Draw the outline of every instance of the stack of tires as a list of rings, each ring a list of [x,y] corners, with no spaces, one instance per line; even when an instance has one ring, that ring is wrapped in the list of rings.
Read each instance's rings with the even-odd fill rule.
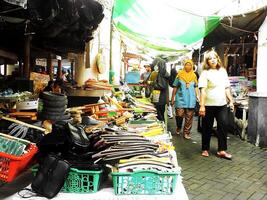
[[[56,121],[63,121],[70,120],[70,114],[66,112],[67,105],[68,101],[67,100],[67,96],[63,94],[59,94],[50,92],[43,92],[41,96],[42,102],[43,102],[42,111],[40,112],[40,116],[42,119],[46,119]]]

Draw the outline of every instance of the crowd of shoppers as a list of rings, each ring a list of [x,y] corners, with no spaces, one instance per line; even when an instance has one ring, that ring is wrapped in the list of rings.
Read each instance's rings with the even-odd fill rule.
[[[149,85],[153,85],[153,90],[157,92],[157,100],[153,99],[156,95],[151,94],[151,98],[157,110],[158,119],[164,121],[165,121],[164,115],[166,108],[169,104],[169,85],[173,88],[170,100],[171,100],[170,104],[175,107],[176,133],[181,135],[186,139],[191,139],[191,129],[192,127],[194,114],[199,115],[202,119],[201,131],[202,137],[202,151],[201,155],[204,157],[209,157],[210,142],[213,131],[213,126],[215,119],[217,123],[217,135],[218,143],[217,156],[226,159],[231,159],[232,155],[227,152],[227,130],[228,122],[227,115],[229,108],[234,109],[233,100],[230,89],[230,84],[226,69],[224,67],[217,53],[213,50],[208,50],[204,55],[202,70],[199,77],[194,70],[194,62],[190,59],[185,59],[183,62],[183,68],[177,71],[174,80],[170,81],[174,76],[172,72],[170,77],[166,69],[166,64],[164,60],[160,59],[155,59],[152,65],[154,69],[149,74]],[[199,106],[199,111],[195,112],[197,103]]]

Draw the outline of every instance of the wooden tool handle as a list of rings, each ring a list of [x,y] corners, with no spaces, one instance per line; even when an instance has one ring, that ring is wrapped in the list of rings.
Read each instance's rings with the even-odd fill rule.
[[[7,117],[3,116],[0,116],[0,118],[5,120],[10,121],[15,123],[20,124],[24,126],[26,126],[30,128],[36,129],[41,131],[46,132],[46,129],[40,127],[30,124],[23,122],[22,121]]]
[[[105,125],[107,123],[101,122],[99,124],[92,126],[86,127],[85,130],[86,133],[89,133],[93,130],[97,128],[99,128]]]

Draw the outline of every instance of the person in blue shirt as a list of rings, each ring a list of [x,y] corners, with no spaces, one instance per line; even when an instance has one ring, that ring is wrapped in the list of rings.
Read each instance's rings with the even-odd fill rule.
[[[192,127],[195,105],[196,107],[196,102],[199,98],[198,85],[197,77],[193,70],[193,65],[194,67],[193,61],[189,59],[188,59],[184,61],[184,65],[183,69],[179,71],[173,84],[174,86],[171,101],[171,102],[173,106],[175,101],[176,122],[177,126],[176,133],[179,135],[182,127],[182,121],[184,117],[185,119],[183,130],[183,135],[185,139],[189,139],[191,138],[190,133]]]

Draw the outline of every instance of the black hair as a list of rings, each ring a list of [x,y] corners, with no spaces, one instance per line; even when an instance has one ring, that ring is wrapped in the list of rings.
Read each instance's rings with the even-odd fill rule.
[[[52,86],[52,85],[54,82],[55,81],[51,80],[48,82],[48,86]]]
[[[54,85],[62,86],[63,84],[63,80],[61,79],[56,79],[56,82],[55,80]]]

